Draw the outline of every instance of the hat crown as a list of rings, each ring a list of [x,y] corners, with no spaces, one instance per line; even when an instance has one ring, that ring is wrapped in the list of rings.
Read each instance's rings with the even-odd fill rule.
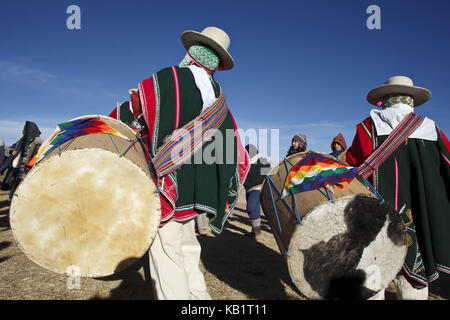
[[[408,77],[404,76],[394,76],[390,78],[385,82],[385,85],[395,85],[412,86],[410,87],[414,86],[412,79]]]
[[[230,45],[230,39],[226,32],[219,28],[211,26],[212,27],[207,27],[200,33],[203,35],[213,40],[218,44],[224,48],[227,51]]]

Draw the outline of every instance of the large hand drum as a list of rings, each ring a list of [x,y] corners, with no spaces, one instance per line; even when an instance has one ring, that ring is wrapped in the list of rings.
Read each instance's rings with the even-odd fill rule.
[[[377,198],[361,181],[358,176],[342,189],[335,187],[322,188],[289,195],[283,198],[281,195],[288,173],[292,167],[305,157],[305,152],[288,157],[272,170],[264,183],[261,193],[261,202],[265,215],[269,217],[272,230],[280,250],[287,263],[290,275],[297,288],[307,297],[311,299],[367,299],[388,286],[400,269],[405,259],[407,247],[406,236],[403,224],[398,214],[393,207]],[[320,154],[329,158],[332,156]]]
[[[89,119],[92,123],[66,127],[64,135],[78,134],[82,130],[87,133],[71,139],[59,145],[46,155],[31,169],[17,189],[11,203],[10,222],[15,239],[25,254],[36,263],[49,270],[62,274],[68,273],[86,277],[99,277],[106,276],[125,269],[142,257],[149,248],[158,230],[161,217],[160,201],[147,164],[144,146],[139,143],[133,130],[121,122],[105,116],[84,116],[70,121],[66,124],[80,120]],[[42,146],[50,150],[49,142],[55,144],[59,138],[50,137]]]

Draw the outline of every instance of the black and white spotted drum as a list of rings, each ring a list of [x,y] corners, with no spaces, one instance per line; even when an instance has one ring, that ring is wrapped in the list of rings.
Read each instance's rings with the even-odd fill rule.
[[[387,287],[400,270],[406,255],[407,245],[405,229],[400,217],[393,207],[372,193],[357,177],[344,189],[332,188],[303,192],[283,199],[280,194],[289,169],[304,157],[304,152],[288,157],[272,170],[264,183],[261,193],[261,202],[264,213],[269,219],[273,233],[281,253],[286,261],[292,280],[303,295],[310,299],[368,299]]]

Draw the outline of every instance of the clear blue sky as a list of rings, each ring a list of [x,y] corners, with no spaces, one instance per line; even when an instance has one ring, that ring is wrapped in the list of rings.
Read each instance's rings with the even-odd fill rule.
[[[306,134],[311,149],[330,153],[330,142],[338,132],[342,132],[349,146],[354,136],[356,124],[368,116],[371,107],[366,100],[367,93],[393,75],[408,75],[417,85],[431,89],[432,99],[415,112],[435,120],[443,131],[450,135],[450,107],[448,100],[450,77],[450,1],[435,0],[423,1],[401,0],[379,1],[330,0],[290,1],[169,1],[120,0],[114,1],[88,0],[43,0],[37,1],[1,0],[0,8],[0,138],[10,145],[19,138],[25,120],[35,121],[43,132],[42,138],[47,138],[58,123],[86,114],[109,114],[119,100],[129,100],[128,91],[154,72],[171,65],[177,65],[186,54],[179,38],[182,32],[189,29],[199,31],[210,25],[221,27],[231,36],[230,52],[236,61],[235,69],[215,75],[227,97],[229,107],[235,117],[238,127],[244,129],[279,129],[280,142],[278,156],[283,157],[295,132]],[[81,7],[81,30],[68,30],[66,26],[67,8],[71,3]],[[381,30],[368,30],[366,8],[373,3],[381,8]],[[271,150],[266,150],[269,156],[276,157]]]

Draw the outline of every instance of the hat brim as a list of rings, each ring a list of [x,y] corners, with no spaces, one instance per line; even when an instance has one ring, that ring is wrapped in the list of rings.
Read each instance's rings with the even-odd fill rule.
[[[211,38],[207,37],[200,33],[192,30],[189,30],[182,33],[181,38],[182,43],[187,51],[193,44],[198,43],[203,43],[209,46],[213,49],[219,54],[219,58],[221,59],[224,70],[231,70],[234,66],[234,61],[231,55],[224,48]]]
[[[415,107],[419,106],[423,104],[431,98],[431,92],[427,89],[420,87],[415,86],[395,85],[382,85],[370,91],[367,96],[367,101],[371,104],[377,106],[377,103],[381,100],[386,96],[390,94],[400,94],[409,95],[414,98],[414,105]]]

